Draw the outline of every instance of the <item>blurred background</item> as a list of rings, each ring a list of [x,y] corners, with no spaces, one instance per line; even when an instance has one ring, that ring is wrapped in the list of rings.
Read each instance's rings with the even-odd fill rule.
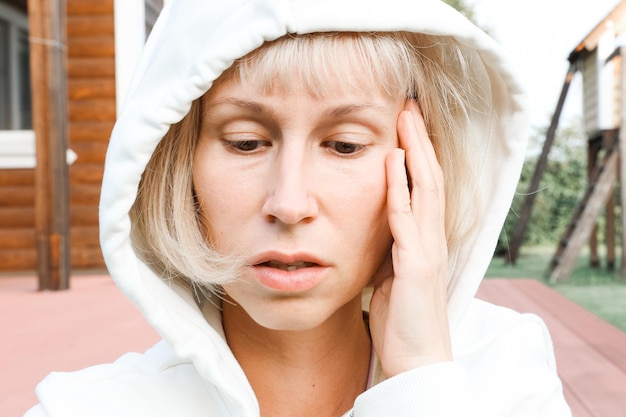
[[[106,273],[98,242],[98,200],[107,142],[138,57],[165,0],[0,0],[0,333],[0,415],[13,415],[35,401],[33,385],[53,368],[67,370],[110,359],[130,349],[143,350],[158,338],[114,287]],[[530,113],[530,144],[521,181],[479,297],[547,317],[557,350],[557,358],[566,364],[563,376],[568,399],[577,404],[575,416],[623,416],[623,403],[614,414],[596,404],[616,404],[617,393],[626,394],[626,277],[624,236],[626,169],[620,166],[625,154],[620,126],[626,121],[626,68],[624,62],[626,39],[626,0],[447,0],[501,44],[527,87]],[[567,361],[574,345],[586,351],[582,359]],[[595,382],[596,391],[589,384],[595,378],[612,381],[614,389]],[[591,365],[576,375],[566,373],[583,362]],[[112,321],[111,307],[121,315]],[[592,327],[604,333],[586,332]]]

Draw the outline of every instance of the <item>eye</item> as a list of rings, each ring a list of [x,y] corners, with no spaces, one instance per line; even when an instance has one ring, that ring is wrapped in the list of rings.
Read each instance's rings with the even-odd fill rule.
[[[351,155],[356,153],[364,149],[364,145],[357,144],[353,143],[338,141],[328,141],[323,144],[324,147],[329,148],[333,151],[339,154],[344,155]]]
[[[225,145],[237,152],[242,153],[253,153],[259,151],[264,147],[270,146],[269,142],[261,140],[225,140]]]

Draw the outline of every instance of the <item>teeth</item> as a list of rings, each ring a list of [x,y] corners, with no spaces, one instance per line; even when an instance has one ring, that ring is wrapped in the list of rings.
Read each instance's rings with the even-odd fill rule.
[[[285,263],[277,261],[269,261],[265,263],[268,267],[279,269],[290,272],[295,271],[299,269],[309,267],[316,264],[310,262],[300,261],[289,263]]]

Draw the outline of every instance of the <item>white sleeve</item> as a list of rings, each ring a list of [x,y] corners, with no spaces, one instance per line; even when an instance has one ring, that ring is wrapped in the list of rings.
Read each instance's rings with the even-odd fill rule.
[[[501,339],[508,355],[504,363],[508,366],[499,373],[507,376],[502,378],[500,392],[507,390],[513,393],[509,398],[509,412],[505,415],[513,417],[524,417],[529,416],[536,417],[571,417],[571,411],[564,398],[562,383],[557,373],[555,356],[552,341],[548,330],[543,320],[532,314],[523,314],[524,320],[523,325],[518,326]]]
[[[484,339],[481,345],[451,362],[430,365],[397,375],[369,389],[357,398],[352,413],[354,417],[527,417],[571,417],[571,412],[564,398],[560,379],[557,375],[551,339],[543,322],[534,315],[520,315],[514,323]]]
[[[353,413],[355,417],[393,416],[398,417],[436,416],[457,417],[463,415],[468,415],[467,410],[471,409],[466,371],[461,365],[451,362],[427,366],[403,373],[384,381],[360,395],[356,400]]]
[[[48,417],[48,415],[41,404],[37,404],[37,405],[31,408],[25,413],[23,417]]]

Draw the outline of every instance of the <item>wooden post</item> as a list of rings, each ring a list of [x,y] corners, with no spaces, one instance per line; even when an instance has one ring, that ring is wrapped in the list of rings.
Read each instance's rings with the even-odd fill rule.
[[[67,164],[68,122],[67,109],[66,32],[65,25],[66,13],[65,0],[28,0],[30,40],[30,50],[33,120],[33,126],[36,138],[35,198],[35,218],[38,264],[39,290],[56,290],[69,288],[70,261],[69,250],[69,177]]]
[[[588,140],[588,152],[587,175],[587,183],[589,184],[596,169],[599,154],[603,144],[601,137],[593,137]],[[598,251],[598,230],[597,223],[594,223],[590,233],[589,242],[590,259],[589,260],[591,268],[600,268],[600,263]]]
[[[606,254],[606,266],[607,270],[612,271],[615,269],[616,253],[616,214],[615,216],[616,205],[615,190],[612,190],[609,194],[605,211],[606,215],[605,232]],[[602,132],[602,147],[606,149],[614,148],[615,142],[618,138],[616,129],[607,130]]]
[[[524,200],[520,215],[510,241],[507,260],[512,264],[516,263],[520,248],[523,242],[528,222],[529,223],[533,204],[535,200],[539,185],[547,164],[549,152],[555,137],[560,117],[571,82],[577,70],[577,63],[571,61],[562,89],[555,112],[553,115],[543,146],[542,152],[539,158],[529,187]]]
[[[606,210],[606,225],[605,229],[607,253],[606,268],[610,271],[615,271],[616,251],[616,214],[615,216],[616,202],[615,193],[612,191],[608,198]]]

